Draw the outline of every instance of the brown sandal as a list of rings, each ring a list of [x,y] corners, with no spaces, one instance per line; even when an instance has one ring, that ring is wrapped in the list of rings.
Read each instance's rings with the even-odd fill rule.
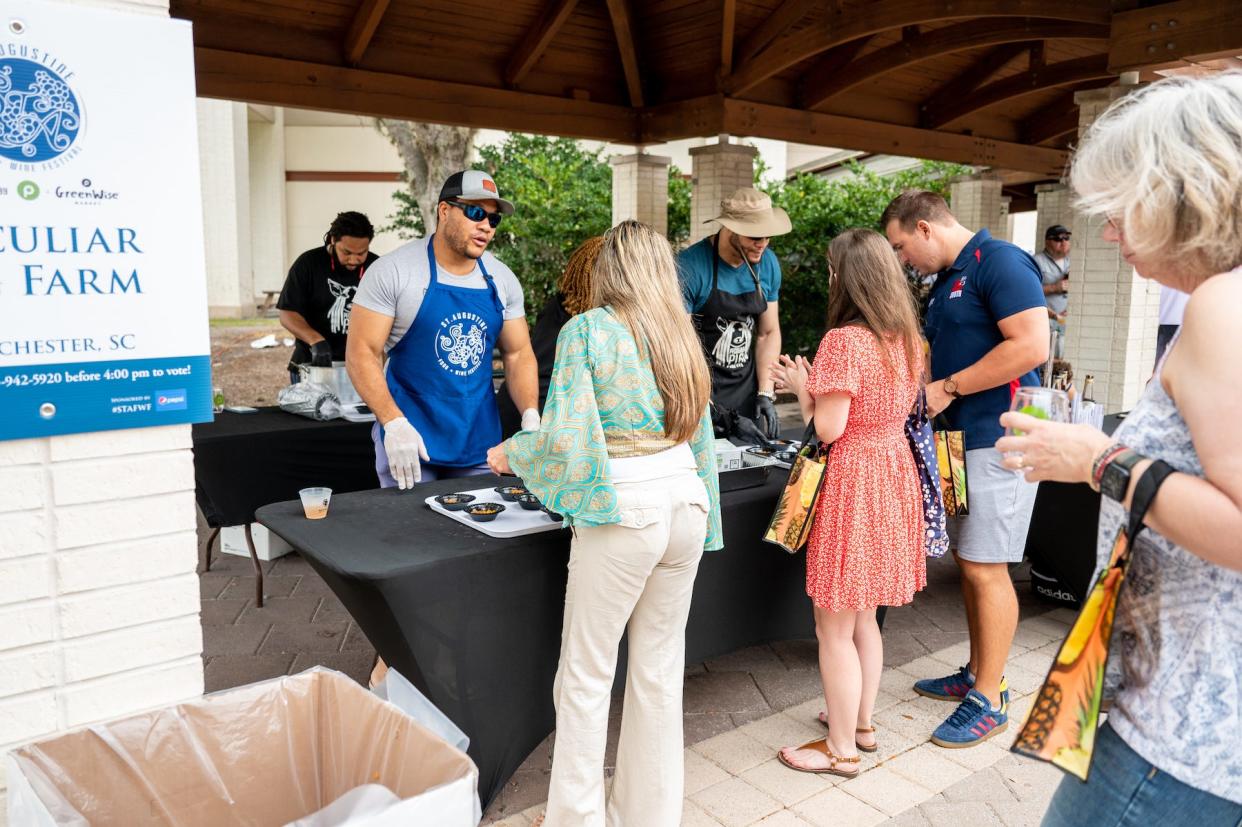
[[[829,749],[825,738],[809,742],[797,748],[801,750],[809,750],[821,752],[829,759],[830,765],[825,768],[810,768],[797,766],[786,759],[782,751],[778,751],[777,757],[782,764],[791,769],[801,772],[815,774],[830,774],[846,778],[854,778],[860,774],[861,769],[856,769],[852,772],[846,772],[836,768],[839,763],[858,765],[861,760],[860,756],[849,758],[837,756]]]
[[[863,752],[870,753],[874,753],[878,751],[878,743],[867,745],[861,744],[856,738],[855,742],[857,749]],[[876,731],[874,727],[860,727],[855,730],[858,733],[869,733],[874,734]],[[823,712],[819,714],[818,720],[826,729],[830,728]]]

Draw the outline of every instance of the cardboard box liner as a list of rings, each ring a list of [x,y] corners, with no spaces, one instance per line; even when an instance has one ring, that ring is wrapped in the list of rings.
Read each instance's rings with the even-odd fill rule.
[[[90,727],[16,749],[7,756],[10,814],[14,825],[179,825],[283,825],[316,812],[360,785],[381,784],[401,799],[436,798],[435,821],[420,818],[414,809],[389,812],[404,824],[471,824],[477,795],[477,768],[466,754],[442,741],[395,706],[376,697],[343,674],[319,667],[300,674],[216,693],[191,702]]]

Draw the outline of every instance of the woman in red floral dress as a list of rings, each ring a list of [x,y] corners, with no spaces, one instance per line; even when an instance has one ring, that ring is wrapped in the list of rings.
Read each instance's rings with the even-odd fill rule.
[[[807,592],[813,601],[821,675],[827,707],[828,736],[800,747],[780,750],[779,759],[793,769],[852,777],[859,772],[859,752],[877,749],[871,719],[884,660],[875,607],[905,605],[926,585],[921,489],[904,426],[922,385],[922,343],[913,299],[899,264],[887,241],[875,231],[853,228],[836,237],[830,244],[828,328],[813,363],[783,356],[773,370],[781,387],[797,393],[805,422],[813,420],[819,440],[831,444],[825,479],[807,546]]]

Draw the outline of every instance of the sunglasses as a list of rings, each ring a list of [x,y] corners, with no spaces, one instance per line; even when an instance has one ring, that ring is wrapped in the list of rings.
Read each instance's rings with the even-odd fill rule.
[[[455,201],[445,201],[451,206],[461,209],[467,220],[476,223],[486,219],[490,227],[494,229],[498,227],[503,217],[500,213],[493,213],[487,212],[482,206]]]
[[[1071,237],[1068,235],[1049,236],[1049,240],[1060,242],[1069,241]]]

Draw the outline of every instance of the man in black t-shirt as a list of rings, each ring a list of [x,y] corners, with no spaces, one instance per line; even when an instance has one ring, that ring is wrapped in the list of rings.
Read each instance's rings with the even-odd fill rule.
[[[316,367],[331,367],[334,360],[344,362],[350,314],[353,298],[364,272],[379,257],[368,251],[375,229],[363,213],[350,211],[338,214],[325,235],[323,244],[300,254],[291,267],[277,304],[281,325],[297,338],[289,366],[291,382],[299,382],[298,365],[307,364]]]

